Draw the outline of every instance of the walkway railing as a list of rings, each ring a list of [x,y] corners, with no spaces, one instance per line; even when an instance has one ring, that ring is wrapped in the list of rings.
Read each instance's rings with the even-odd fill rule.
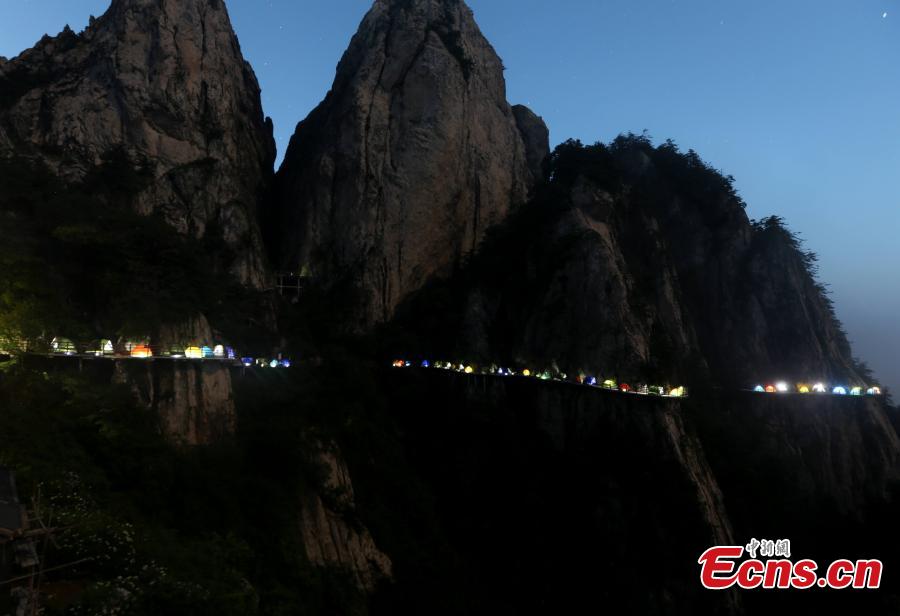
[[[392,366],[399,369],[414,368],[442,370],[456,372],[472,376],[481,375],[503,377],[517,377],[548,381],[562,382],[586,387],[595,388],[626,394],[682,399],[688,397],[688,389],[680,385],[676,386],[640,383],[634,385],[611,378],[600,380],[596,377],[582,373],[572,376],[565,372],[547,370],[535,371],[529,368],[513,369],[496,365],[478,367],[473,364],[423,360],[416,362],[398,359],[393,362]]]
[[[110,339],[102,339],[86,344],[77,344],[70,339],[57,337],[53,339],[49,345],[45,343],[20,341],[0,343],[0,355],[11,355],[21,353],[34,356],[67,357],[94,360],[154,360],[218,362],[245,367],[286,368],[292,367],[292,360],[279,354],[275,357],[254,357],[238,353],[234,348],[221,344],[192,343],[163,346],[144,341],[127,341],[115,343]]]

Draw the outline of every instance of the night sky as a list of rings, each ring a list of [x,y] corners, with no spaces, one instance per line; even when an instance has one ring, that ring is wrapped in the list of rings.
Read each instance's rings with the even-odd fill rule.
[[[672,137],[683,149],[694,148],[711,164],[734,176],[752,218],[780,214],[820,257],[820,277],[828,283],[857,355],[869,362],[883,381],[900,393],[900,364],[894,359],[900,344],[900,0],[526,0],[468,0],[482,28],[505,62],[510,102],[527,104],[548,122],[554,144],[572,136],[587,142],[608,141],[621,132],[647,130],[656,142]],[[227,3],[244,52],[260,79],[265,109],[274,119],[280,155],[296,125],[323,97],[332,81],[336,64],[371,1],[367,0],[231,0]],[[91,14],[102,15],[110,0],[0,0],[0,54],[11,58],[46,33],[55,34],[67,23],[78,32]]]

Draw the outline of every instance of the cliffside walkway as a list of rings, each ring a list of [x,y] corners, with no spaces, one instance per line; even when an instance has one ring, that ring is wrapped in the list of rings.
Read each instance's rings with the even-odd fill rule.
[[[221,344],[191,343],[180,345],[159,346],[144,342],[129,341],[115,344],[109,339],[95,341],[89,344],[77,345],[67,338],[54,338],[50,344],[36,345],[20,341],[12,344],[8,343],[0,347],[0,356],[11,356],[18,353],[33,356],[53,358],[69,358],[81,361],[160,361],[183,362],[214,362],[237,367],[290,368],[293,361],[279,353],[273,357],[253,357],[239,354],[234,348]]]
[[[13,353],[0,349],[0,358],[16,353],[49,358],[66,358],[79,361],[138,361],[209,362],[233,367],[278,369],[292,367],[293,361],[280,355],[263,358],[239,355],[233,348],[221,344],[211,345],[196,343],[163,347],[142,342],[128,342],[113,344],[111,340],[101,340],[91,344],[78,346],[68,339],[55,337],[48,348],[36,350],[21,342],[11,346],[18,348]],[[455,372],[470,376],[514,377],[557,382],[626,394],[681,399],[689,396],[688,388],[682,385],[653,384],[636,381],[630,383],[611,378],[601,380],[594,376],[581,373],[568,373],[556,369],[539,371],[528,368],[513,369],[495,364],[489,366],[441,361],[396,359],[391,365],[397,369],[422,369]],[[756,386],[739,391],[764,395],[860,396],[882,396],[883,392],[879,386],[814,383],[789,384],[783,380],[772,384]]]
[[[567,373],[556,371],[534,371],[528,368],[516,370],[495,365],[488,367],[478,367],[464,363],[458,363],[424,360],[417,362],[397,359],[391,365],[397,369],[413,369],[440,370],[459,373],[470,376],[488,376],[502,378],[522,378],[562,383],[578,386],[609,391],[629,395],[640,395],[679,399],[688,398],[688,389],[683,386],[668,386],[640,383],[633,386],[624,382],[618,382],[613,379],[606,379],[601,382],[596,377],[582,374],[572,377]]]
[[[470,376],[489,376],[503,378],[514,377],[556,382],[610,391],[628,395],[639,395],[678,399],[688,398],[689,392],[686,386],[664,386],[637,382],[633,385],[613,379],[606,379],[601,382],[595,377],[581,373],[573,377],[567,373],[559,371],[533,371],[527,368],[515,370],[495,365],[483,367],[462,363],[423,360],[415,362],[407,360],[399,359],[391,363],[394,369],[417,369],[450,371]],[[775,384],[740,390],[744,392],[765,395],[794,395],[839,397],[882,396],[882,388],[875,386],[870,387],[838,385],[830,386],[820,382],[812,384],[800,383],[792,385],[782,381]]]

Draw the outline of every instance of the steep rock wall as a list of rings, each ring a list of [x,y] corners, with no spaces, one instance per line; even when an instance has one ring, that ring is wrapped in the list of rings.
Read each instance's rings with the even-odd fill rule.
[[[379,582],[390,580],[392,573],[392,560],[379,549],[367,528],[347,518],[355,514],[354,490],[349,471],[339,451],[333,446],[320,453],[319,460],[325,471],[325,480],[322,491],[311,491],[304,494],[300,508],[300,530],[307,557],[312,564],[321,567],[336,567],[349,572],[358,588],[369,593],[374,591]]]
[[[79,35],[67,29],[55,37],[45,36],[31,49],[0,65],[0,156],[20,156],[42,162],[68,183],[78,183],[94,170],[112,160],[140,173],[147,181],[129,198],[131,207],[143,214],[158,213],[181,232],[200,239],[208,235],[224,248],[220,266],[246,285],[259,288],[269,285],[258,221],[258,203],[271,177],[274,152],[271,121],[264,119],[257,80],[242,55],[224,4],[218,0],[115,0],[106,13]]]
[[[439,371],[398,370],[389,375],[392,390],[391,407],[405,434],[411,464],[432,489],[446,532],[478,593],[497,611],[515,611],[542,605],[566,613],[591,604],[630,613],[737,613],[741,603],[735,595],[706,593],[697,582],[697,557],[710,545],[736,541],[720,490],[689,417],[677,401],[628,396],[570,385],[516,378],[474,377]]]
[[[273,234],[279,238],[283,263],[330,287],[343,283],[362,290],[352,327],[362,327],[391,318],[397,303],[436,274],[446,275],[477,247],[486,230],[503,219],[512,208],[524,201],[533,180],[526,149],[506,96],[502,62],[478,28],[470,9],[460,0],[377,0],[366,16],[339,65],[333,87],[324,101],[297,127],[278,175],[278,214]]]
[[[154,411],[159,418],[162,431],[172,442],[191,446],[212,444],[233,438],[237,422],[231,368],[218,363],[206,362],[130,362],[126,360],[116,362],[113,380],[129,385],[139,403]]]

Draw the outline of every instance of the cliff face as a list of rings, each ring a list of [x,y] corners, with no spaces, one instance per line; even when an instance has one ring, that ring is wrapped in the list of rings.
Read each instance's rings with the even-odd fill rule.
[[[400,422],[409,463],[433,492],[444,532],[454,541],[455,557],[472,577],[491,581],[475,588],[460,586],[462,593],[475,593],[495,610],[513,613],[531,605],[553,605],[565,613],[585,604],[619,608],[624,613],[731,613],[750,614],[783,613],[800,605],[828,611],[830,606],[865,606],[867,613],[890,613],[896,602],[900,579],[888,574],[881,593],[841,598],[828,593],[798,598],[794,593],[710,593],[699,586],[697,557],[711,545],[744,545],[752,538],[791,539],[794,557],[830,562],[843,553],[849,558],[881,558],[886,564],[898,558],[896,523],[900,466],[900,440],[892,423],[895,413],[881,399],[792,395],[773,396],[739,392],[701,394],[679,401],[623,395],[566,384],[511,377],[466,376],[451,371],[394,370],[386,381],[392,415]],[[393,559],[397,571],[408,571],[410,564],[398,556]],[[651,554],[655,565],[648,572],[646,555]],[[403,512],[394,523],[404,526]],[[398,585],[408,579],[398,573]]]
[[[409,462],[432,492],[444,532],[452,541],[454,556],[447,559],[466,571],[457,593],[478,597],[489,609],[462,613],[528,613],[537,605],[562,613],[577,613],[587,604],[635,614],[738,613],[741,601],[733,594],[706,592],[697,582],[697,557],[712,544],[732,545],[743,538],[734,536],[723,496],[688,411],[678,402],[656,398],[631,397],[569,385],[515,378],[473,377],[441,371],[394,371],[387,383],[393,415],[401,422]],[[394,559],[397,571],[408,571],[411,564]],[[405,512],[397,512],[396,524],[403,525]],[[655,564],[648,569],[646,555],[651,554]]]
[[[237,421],[230,367],[209,363],[180,363],[168,362],[131,364],[127,362],[116,362],[113,381],[130,385],[138,403],[144,405],[158,416],[162,432],[172,443],[191,446],[216,444],[233,438]]]
[[[550,152],[549,131],[543,120],[527,107],[523,105],[514,105],[512,109],[517,125],[524,142],[527,162],[533,178],[538,181],[545,178],[544,164]]]
[[[538,153],[528,153],[507,100],[501,60],[476,26],[471,10],[460,0],[376,0],[339,64],[334,85],[323,103],[298,125],[278,175],[278,232],[283,263],[330,287],[342,282],[362,289],[356,327],[391,318],[397,303],[434,275],[446,274],[477,247],[487,228],[503,220],[509,211],[526,199]]]
[[[19,156],[42,162],[68,183],[77,183],[112,158],[132,169],[138,169],[148,180],[130,199],[132,208],[143,214],[157,213],[180,232],[198,238],[207,237],[224,248],[220,266],[248,286],[264,287],[267,277],[257,217],[258,202],[270,178],[274,154],[271,123],[263,117],[257,81],[249,65],[244,61],[224,4],[219,0],[115,0],[107,12],[79,35],[67,29],[55,37],[46,36],[33,48],[0,65],[0,156]]]
[[[766,526],[789,510],[789,514],[780,520],[781,524],[798,526],[796,532],[810,532],[799,527],[810,507],[820,509],[820,518],[829,515],[856,523],[866,523],[867,504],[889,501],[900,480],[900,440],[882,401],[874,398],[785,396],[764,396],[728,394],[691,402],[703,410],[699,423],[715,472],[722,477],[731,512],[739,525],[752,532],[754,526]],[[761,498],[759,480],[769,483],[769,488],[783,493],[776,504]]]
[[[464,297],[443,329],[463,334],[438,342],[430,352],[464,356],[541,368],[557,365],[565,371],[664,382],[714,383],[741,388],[782,379],[795,382],[826,380],[863,385],[846,338],[820,285],[812,278],[812,258],[803,252],[793,235],[774,218],[758,223],[750,221],[727,179],[705,166],[693,153],[681,154],[670,144],[655,148],[641,138],[624,138],[609,146],[563,145],[553,158],[552,179],[521,215],[509,221],[452,287],[450,297]],[[406,314],[411,322],[438,309],[426,293]],[[431,343],[441,337],[432,330],[421,334]]]
[[[878,558],[887,565],[900,559],[896,524],[900,470],[900,444],[894,424],[896,412],[879,399],[845,397],[771,396],[731,392],[693,398],[687,402],[692,421],[721,492],[738,545],[755,538],[791,538],[794,560],[811,557],[820,563],[833,561],[837,554],[849,554],[848,558]],[[747,614],[788,613],[800,607],[828,613],[855,609],[874,614],[889,614],[896,608],[900,578],[886,572],[881,591],[862,596],[849,597],[833,593],[817,597],[799,597],[777,593],[742,593]]]
[[[354,515],[356,506],[352,481],[345,462],[334,446],[321,452],[319,460],[325,471],[325,479],[322,491],[311,491],[303,495],[300,507],[300,530],[306,555],[311,564],[320,567],[336,567],[348,572],[359,589],[369,593],[374,592],[379,582],[390,580],[392,573],[392,560],[378,548],[368,529],[348,518]]]

